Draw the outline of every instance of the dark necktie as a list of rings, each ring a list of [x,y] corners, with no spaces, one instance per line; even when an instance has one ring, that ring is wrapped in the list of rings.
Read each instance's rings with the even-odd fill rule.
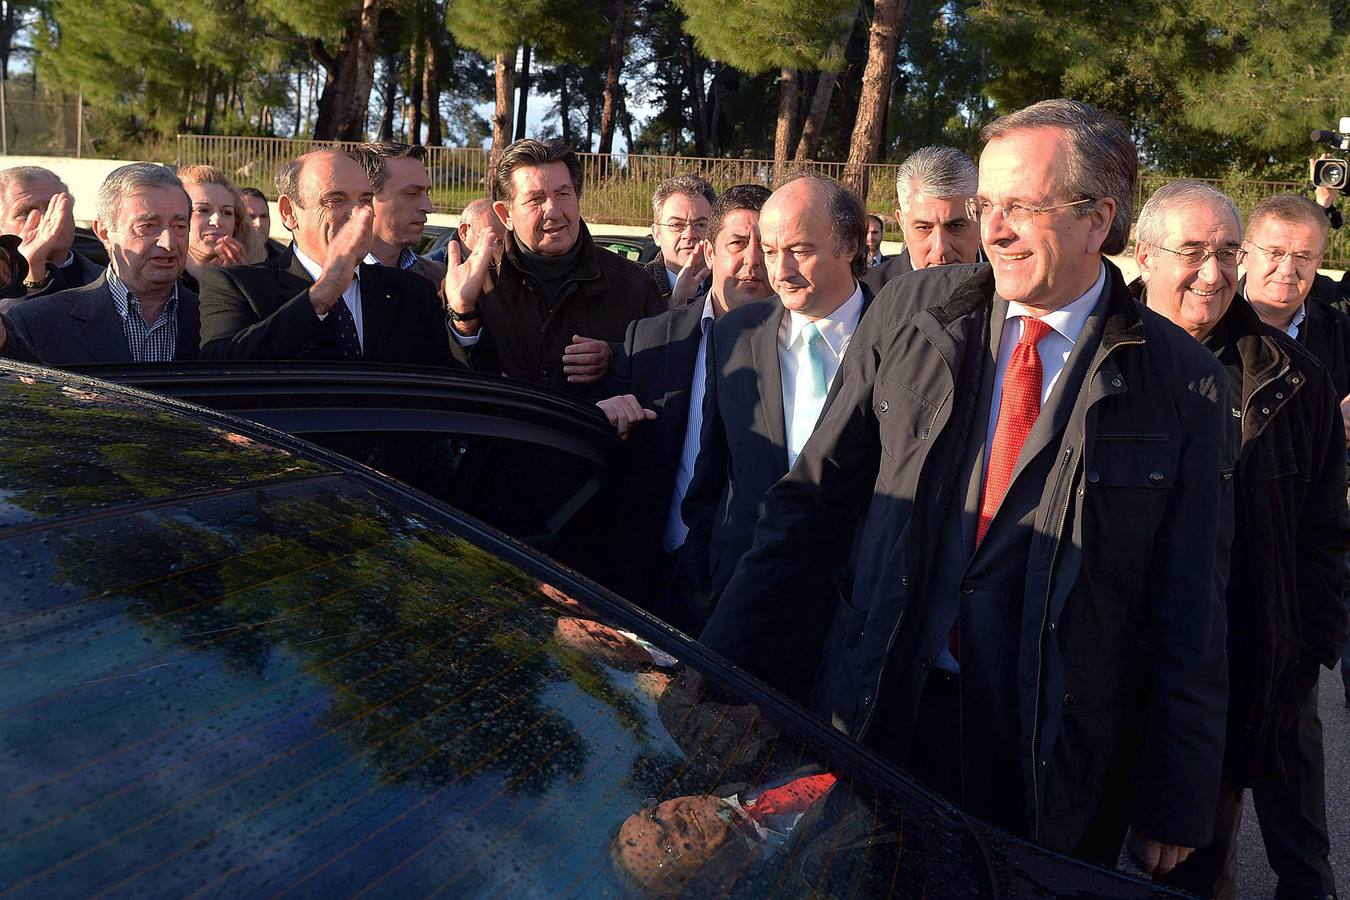
[[[362,358],[362,349],[357,333],[354,319],[345,299],[340,297],[330,313],[329,320],[337,338],[342,360],[358,360]]]

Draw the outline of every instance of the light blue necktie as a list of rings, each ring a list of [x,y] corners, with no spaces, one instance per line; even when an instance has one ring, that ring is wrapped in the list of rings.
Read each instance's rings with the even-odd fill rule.
[[[796,375],[794,395],[794,407],[788,451],[788,462],[791,467],[813,431],[822,409],[829,387],[825,372],[824,361],[820,345],[823,339],[814,323],[807,323],[798,336],[803,346]]]

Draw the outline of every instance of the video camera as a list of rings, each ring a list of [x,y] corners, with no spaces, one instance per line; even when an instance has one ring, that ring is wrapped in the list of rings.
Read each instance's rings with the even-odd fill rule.
[[[1350,163],[1345,159],[1330,158],[1311,161],[1310,167],[1310,180],[1314,186],[1343,190],[1347,188],[1347,180],[1350,175]],[[1318,130],[1311,133],[1311,140],[1318,143],[1326,143],[1339,150],[1350,151],[1350,116],[1340,118],[1339,131]]]

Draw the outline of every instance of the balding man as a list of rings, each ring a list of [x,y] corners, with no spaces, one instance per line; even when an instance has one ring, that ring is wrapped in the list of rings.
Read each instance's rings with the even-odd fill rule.
[[[278,213],[293,237],[293,244],[279,256],[260,265],[211,270],[201,279],[202,357],[210,359],[291,359],[354,360],[448,366],[454,365],[444,313],[432,282],[404,270],[362,262],[371,251],[374,216],[372,209],[373,189],[363,166],[344,151],[326,149],[310,152],[284,165],[277,174]]]
[[[1230,694],[1224,777],[1214,839],[1169,877],[1170,882],[1204,896],[1235,897],[1236,842],[1244,789],[1252,787],[1271,864],[1280,873],[1279,896],[1314,897],[1336,893],[1330,867],[1323,792],[1321,731],[1306,724],[1317,717],[1316,685],[1319,663],[1334,667],[1346,630],[1343,556],[1350,544],[1346,523],[1344,439],[1336,391],[1315,358],[1295,341],[1262,323],[1253,307],[1236,298],[1238,266],[1244,256],[1240,218],[1233,200],[1204,183],[1183,180],[1161,187],[1142,208],[1136,229],[1136,260],[1140,269],[1139,298],[1208,348],[1226,368],[1233,413],[1230,424],[1239,448],[1234,480],[1237,502],[1227,597]],[[1311,202],[1295,197],[1318,232],[1326,222]],[[1298,797],[1316,795],[1301,816]]]
[[[1164,872],[1213,836],[1227,701],[1223,591],[1231,516],[1231,418],[1223,367],[1204,348],[1134,300],[1118,270],[1103,257],[1127,246],[1138,152],[1123,126],[1084,103],[1053,99],[998,119],[985,129],[977,195],[969,204],[991,264],[929,267],[890,282],[854,335],[824,415],[791,471],[766,494],[751,551],[741,560],[700,639],[729,660],[776,685],[817,673],[811,694],[816,712],[976,814],[1056,849],[1112,865],[1132,823],[1145,869]],[[816,576],[853,558],[853,582],[832,593],[814,590]],[[823,615],[833,621],[823,645],[809,626]]]
[[[900,255],[883,260],[865,274],[864,280],[877,293],[887,282],[900,275],[932,266],[982,261],[978,225],[968,217],[965,206],[977,189],[978,171],[973,161],[961,151],[949,147],[929,146],[915,151],[898,167],[896,180],[897,202],[895,217],[902,230],[905,245]]]
[[[21,239],[19,251],[26,259],[29,270],[20,290],[11,291],[15,296],[0,300],[0,312],[28,297],[57,292],[91,283],[102,274],[103,268],[72,250],[74,235],[73,200],[65,184],[56,173],[38,166],[19,166],[0,170],[0,232],[19,235]]]
[[[791,469],[821,415],[829,389],[872,293],[858,280],[865,270],[866,213],[858,197],[833,180],[804,175],[776,190],[764,205],[759,218],[760,241],[770,286],[778,296],[745,304],[719,318],[711,329],[706,353],[708,364],[699,452],[681,510],[687,531],[678,566],[687,583],[685,622],[695,627],[705,621],[741,556],[748,550],[765,491]]]

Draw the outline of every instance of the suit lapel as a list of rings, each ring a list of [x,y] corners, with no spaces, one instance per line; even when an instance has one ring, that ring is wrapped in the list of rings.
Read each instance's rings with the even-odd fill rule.
[[[393,350],[394,341],[392,337],[397,313],[394,307],[394,300],[391,290],[391,279],[381,266],[362,264],[359,269],[362,316],[362,356],[366,359],[393,359],[397,357],[386,352],[386,348]]]
[[[663,417],[667,423],[665,438],[667,459],[678,459],[689,418],[693,379],[706,374],[694,371],[702,334],[701,323],[704,304],[703,298],[699,298],[668,316],[666,339],[662,370],[665,376],[662,392],[670,399],[663,411]]]
[[[762,324],[754,330],[751,338],[752,364],[758,382],[760,397],[759,405],[764,427],[775,453],[775,458],[778,468],[785,474],[787,470],[787,448],[781,368],[778,350],[778,335],[782,319],[786,312],[780,303],[775,303]]]
[[[113,298],[105,278],[101,278],[86,290],[80,291],[80,296],[70,309],[70,316],[78,322],[74,327],[74,336],[90,355],[91,360],[102,362],[131,362],[131,356],[125,335],[124,325],[115,308]]]

